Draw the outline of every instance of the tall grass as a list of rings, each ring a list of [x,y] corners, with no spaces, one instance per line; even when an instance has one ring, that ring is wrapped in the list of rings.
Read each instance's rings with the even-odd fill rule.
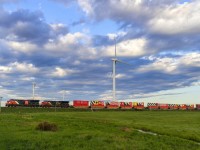
[[[141,149],[153,149],[157,150],[164,149],[179,149],[184,150],[191,149],[195,150],[200,148],[200,125],[200,112],[194,111],[118,111],[77,111],[73,112],[68,109],[59,109],[55,112],[53,109],[31,108],[33,109],[24,108],[26,109],[18,108],[7,109],[3,109],[0,115],[0,149],[14,149],[18,150],[23,149],[28,149],[32,150],[39,149],[55,149],[62,150],[67,149],[77,150],[81,149],[85,150],[96,149],[102,150],[120,149],[124,150]],[[60,128],[55,132],[42,132],[39,130],[34,130],[40,122],[48,122],[55,123]],[[157,135],[148,134],[139,132],[138,129],[151,132],[157,133]]]

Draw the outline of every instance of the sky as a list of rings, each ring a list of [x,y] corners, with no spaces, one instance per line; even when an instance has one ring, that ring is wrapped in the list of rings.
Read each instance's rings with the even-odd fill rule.
[[[11,98],[22,98],[24,99],[32,97],[32,83],[36,82],[35,93],[35,98],[44,100],[47,99],[58,100],[62,98],[65,92],[65,100],[83,99],[84,100],[112,100],[112,58],[114,57],[115,41],[116,38],[117,58],[131,65],[116,63],[116,80],[117,100],[169,103],[200,103],[200,41],[200,0],[91,0],[0,0],[0,94],[5,101]]]

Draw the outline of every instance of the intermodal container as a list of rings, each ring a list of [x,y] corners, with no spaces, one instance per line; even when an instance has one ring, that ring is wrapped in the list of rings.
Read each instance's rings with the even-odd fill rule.
[[[89,101],[85,100],[74,100],[73,103],[73,107],[76,108],[88,108],[89,106]]]
[[[188,110],[194,110],[194,104],[188,104],[186,105],[187,109]]]
[[[120,102],[120,108],[123,109],[132,109],[133,105],[132,106],[132,102]]]
[[[158,103],[147,103],[147,106],[149,110],[156,110],[160,107],[158,107]]]
[[[169,108],[168,104],[165,104],[159,103],[158,106],[159,109],[163,110],[167,110]]]
[[[133,108],[138,110],[143,109],[144,109],[144,102],[133,102]]]
[[[178,104],[168,104],[169,109],[172,110],[177,110],[179,108]]]
[[[187,108],[186,104],[180,104],[179,107],[180,110],[186,110]]]
[[[118,109],[119,107],[119,102],[116,102],[112,101],[110,102],[106,102],[106,107],[109,109]]]
[[[104,101],[95,100],[90,102],[91,108],[96,108],[100,109],[105,108],[105,104]]]

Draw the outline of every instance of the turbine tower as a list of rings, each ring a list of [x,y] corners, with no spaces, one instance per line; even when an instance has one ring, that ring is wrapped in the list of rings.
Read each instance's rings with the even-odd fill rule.
[[[116,52],[117,54],[116,49],[116,37],[115,39],[115,54],[113,59],[112,57],[113,67],[113,71],[112,75],[113,83],[113,101],[116,101],[116,66],[117,62],[122,63],[127,65],[131,65],[127,63],[117,59],[117,55]]]
[[[117,60],[116,53],[116,38],[115,40],[115,55],[113,59],[112,58],[113,64],[113,71],[112,75],[113,81],[113,101],[116,101],[116,64]]]

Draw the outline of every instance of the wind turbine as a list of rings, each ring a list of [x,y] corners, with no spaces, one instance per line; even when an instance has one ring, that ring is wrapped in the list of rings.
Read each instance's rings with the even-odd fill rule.
[[[63,90],[63,102],[65,100],[65,96],[66,92],[67,91]]]
[[[129,65],[131,65],[127,63],[117,59],[116,48],[116,37],[115,39],[115,54],[113,59],[112,57],[113,67],[113,71],[112,75],[113,83],[113,101],[116,101],[116,66],[117,62],[122,63]]]

